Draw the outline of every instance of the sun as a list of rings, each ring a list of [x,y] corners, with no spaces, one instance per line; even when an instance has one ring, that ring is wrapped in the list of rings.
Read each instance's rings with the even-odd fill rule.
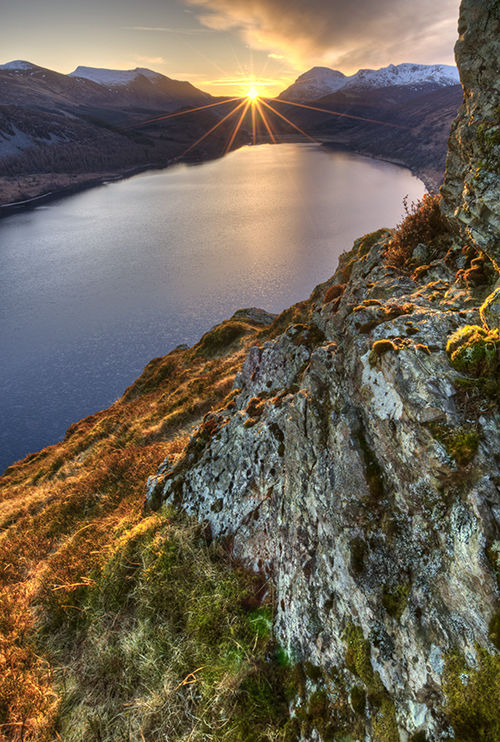
[[[249,89],[246,97],[252,102],[257,100],[259,96],[257,89],[253,84]]]

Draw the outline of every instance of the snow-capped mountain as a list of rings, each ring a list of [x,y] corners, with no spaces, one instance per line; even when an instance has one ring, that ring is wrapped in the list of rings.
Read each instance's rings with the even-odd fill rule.
[[[351,76],[345,76],[341,72],[324,67],[315,67],[298,77],[294,84],[280,94],[280,98],[299,101],[311,101],[331,94],[340,91],[371,89],[400,86],[418,89],[424,86],[431,86],[435,88],[450,86],[459,84],[459,75],[456,67],[449,65],[428,65],[404,63],[399,65],[391,65],[377,70],[363,69]]]
[[[280,97],[295,100],[313,100],[335,92],[344,87],[347,78],[342,72],[325,67],[314,67],[310,70],[298,77],[294,84],[286,90],[281,93]]]
[[[27,71],[25,70],[35,69],[37,66],[27,61],[21,60],[16,60],[0,65],[0,70],[9,70],[13,71],[20,70]]]
[[[112,86],[119,85],[127,85],[136,80],[142,76],[152,81],[160,79],[165,76],[146,68],[136,68],[132,70],[117,70],[101,68],[96,68],[84,66],[79,66],[72,72],[68,74],[71,77],[83,78],[102,85]]]

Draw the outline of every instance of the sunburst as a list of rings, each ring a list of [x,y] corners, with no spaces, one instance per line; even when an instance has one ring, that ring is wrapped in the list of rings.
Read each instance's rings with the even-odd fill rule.
[[[223,150],[224,154],[228,153],[233,146],[237,136],[250,110],[251,144],[257,144],[257,135],[259,127],[265,129],[270,141],[274,144],[278,142],[278,134],[273,128],[273,119],[284,121],[289,126],[305,138],[315,143],[320,143],[317,139],[303,129],[277,109],[276,104],[322,113],[337,117],[352,119],[382,126],[405,130],[410,128],[401,125],[375,119],[337,111],[330,109],[282,99],[268,99],[259,95],[257,84],[252,84],[244,97],[227,98],[221,101],[161,115],[133,124],[130,128],[134,128],[202,111],[207,111],[226,105],[234,104],[231,110],[201,136],[187,147],[175,160],[181,160],[197,146],[238,113],[236,121]]]

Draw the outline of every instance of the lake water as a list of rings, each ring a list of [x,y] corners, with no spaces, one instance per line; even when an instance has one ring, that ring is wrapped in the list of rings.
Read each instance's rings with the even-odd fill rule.
[[[377,228],[394,225],[401,219],[403,195],[415,200],[423,194],[425,186],[406,169],[358,156],[330,151],[308,144],[286,144],[242,148],[219,160],[196,166],[179,166],[96,188],[41,208],[0,220],[0,472],[15,460],[61,438],[69,424],[112,403],[139,374],[150,359],[166,353],[180,343],[193,344],[203,332],[241,307],[258,306],[275,313],[308,296],[316,284],[325,280],[334,272],[340,252],[351,248],[354,239]]]

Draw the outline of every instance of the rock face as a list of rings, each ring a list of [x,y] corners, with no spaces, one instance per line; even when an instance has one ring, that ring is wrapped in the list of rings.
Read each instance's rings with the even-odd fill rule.
[[[497,712],[487,722],[488,698],[473,695],[473,688],[489,688],[483,664],[497,662],[500,643],[499,581],[500,527],[500,412],[498,408],[498,377],[491,377],[489,386],[466,372],[483,361],[465,357],[460,371],[450,363],[446,342],[460,327],[481,325],[479,307],[497,279],[484,260],[456,235],[437,245],[419,243],[404,271],[389,267],[386,255],[391,235],[383,231],[358,240],[351,252],[343,255],[333,278],[271,325],[265,342],[251,349],[236,380],[233,396],[225,408],[207,415],[180,460],[166,460],[148,483],[148,501],[153,509],[169,502],[208,524],[212,535],[225,539],[236,557],[270,579],[276,604],[274,631],[291,665],[303,668],[292,710],[302,741],[431,742],[448,739],[494,740],[500,727]],[[467,92],[466,103],[453,134],[444,196],[448,215],[492,258],[498,257],[498,184],[486,165],[474,179],[482,151],[475,119],[491,128],[481,130],[495,133],[493,108],[498,50],[489,34],[498,29],[498,2],[463,0],[458,58]],[[483,341],[484,356],[495,373],[499,370],[500,337],[494,333]],[[488,334],[477,327],[479,341]]]
[[[276,592],[275,632],[290,657],[335,678],[326,689],[335,716],[340,697],[350,710],[360,681],[368,699],[362,712],[363,728],[348,739],[396,740],[425,730],[427,740],[443,739],[449,731],[442,690],[446,660],[452,650],[459,650],[472,665],[476,662],[477,645],[491,648],[487,628],[498,607],[495,573],[484,550],[498,542],[500,517],[499,477],[500,419],[497,406],[485,404],[483,413],[474,417],[457,390],[458,373],[451,367],[445,349],[447,338],[460,325],[478,323],[478,303],[455,279],[456,264],[437,259],[412,279],[387,270],[383,259],[384,239],[364,238],[344,258],[335,277],[317,289],[302,310],[302,320],[250,352],[235,383],[235,395],[228,407],[207,417],[179,463],[173,468],[168,459],[149,483],[149,500],[156,506],[165,500],[208,522],[214,535],[229,539],[236,557],[272,579]],[[301,738],[330,740],[315,728]],[[311,679],[309,691],[318,690]]]
[[[500,265],[500,15],[500,3],[496,0],[462,0],[459,24],[459,38],[455,50],[464,92],[464,104],[454,125],[450,139],[445,182],[442,190],[445,212],[464,235]]]

